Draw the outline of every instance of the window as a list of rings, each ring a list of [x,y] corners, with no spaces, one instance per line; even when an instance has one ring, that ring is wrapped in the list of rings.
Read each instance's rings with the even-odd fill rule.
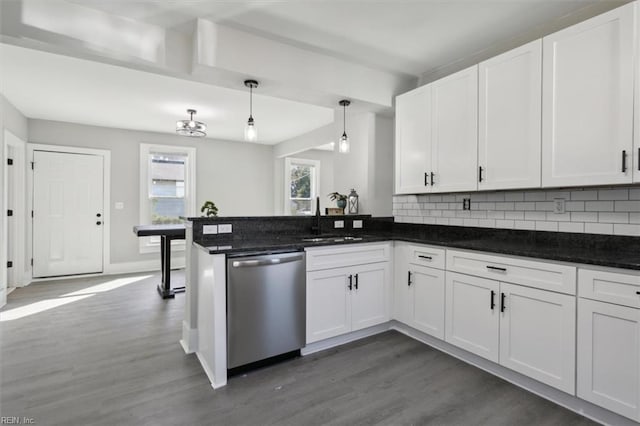
[[[318,187],[320,168],[320,161],[312,160],[289,158],[285,158],[285,162],[284,215],[311,215],[315,213],[315,205],[314,201],[318,193]]]
[[[195,148],[157,145],[140,144],[140,224],[175,224],[182,223],[181,216],[193,216],[195,212]],[[145,253],[159,250],[160,237],[140,238],[140,252]],[[174,241],[173,244],[184,246],[184,241]]]

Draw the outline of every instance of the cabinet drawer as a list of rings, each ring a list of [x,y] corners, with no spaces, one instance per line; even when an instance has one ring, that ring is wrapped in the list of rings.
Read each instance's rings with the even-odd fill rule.
[[[580,297],[592,299],[631,307],[640,308],[640,273],[622,273],[592,270],[580,268],[578,274],[578,293]]]
[[[550,263],[523,259],[454,250],[447,250],[446,261],[447,270],[467,274],[488,278],[504,282],[524,285],[536,288],[576,295],[576,268],[571,266]]]
[[[391,256],[390,252],[391,248],[390,243],[373,243],[371,244],[336,245],[305,249],[307,253],[306,260],[307,271],[319,270],[347,266],[351,266],[386,261],[390,260]]]
[[[440,269],[444,269],[445,265],[445,251],[444,249],[421,245],[413,245],[409,245],[409,263],[411,264],[430,267]]]

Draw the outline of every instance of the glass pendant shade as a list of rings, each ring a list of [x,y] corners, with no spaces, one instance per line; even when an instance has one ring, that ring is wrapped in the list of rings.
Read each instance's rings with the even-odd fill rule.
[[[201,137],[206,136],[206,126],[203,122],[195,121],[193,118],[194,114],[196,114],[196,110],[190,109],[186,111],[190,115],[190,119],[186,120],[181,120],[177,121],[176,126],[176,132],[180,135],[192,137]]]
[[[345,154],[350,152],[350,146],[349,139],[346,133],[343,133],[343,134],[340,139],[338,147],[339,153],[341,153]]]
[[[257,141],[257,129],[252,114],[252,93],[253,89],[258,87],[258,82],[254,80],[245,80],[244,85],[250,89],[250,115],[245,128],[244,133],[244,137],[245,141],[252,142]]]
[[[338,143],[338,152],[342,154],[346,154],[350,152],[350,144],[349,139],[346,133],[346,107],[350,105],[350,100],[339,100],[339,105],[343,107],[343,133]]]
[[[255,123],[252,117],[250,117],[245,128],[244,136],[245,140],[251,142],[255,142],[257,139],[257,129],[255,125]]]

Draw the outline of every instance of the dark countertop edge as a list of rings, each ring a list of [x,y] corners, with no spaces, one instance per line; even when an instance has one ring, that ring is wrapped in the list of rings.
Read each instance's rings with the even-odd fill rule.
[[[337,243],[333,241],[313,242],[299,241],[301,242],[284,241],[275,244],[265,241],[264,245],[257,244],[253,246],[224,249],[218,249],[217,246],[194,243],[200,249],[211,254],[225,254],[245,252],[250,253],[264,253],[276,250],[288,250],[295,251],[311,247],[336,246],[351,244],[361,244],[378,242],[397,241],[459,249],[523,257],[534,259],[550,260],[575,264],[589,265],[631,270],[640,270],[640,255],[637,262],[629,262],[618,260],[604,259],[598,256],[590,257],[579,255],[566,255],[555,253],[551,253],[542,249],[534,250],[492,247],[490,241],[486,241],[487,247],[479,248],[464,241],[443,241],[397,236],[369,236],[359,241],[346,241]]]
[[[205,217],[185,217],[181,216],[180,219],[187,221],[214,221],[237,220],[252,220],[256,219],[265,220],[291,220],[312,219],[316,217],[314,215],[302,216],[268,216],[227,216]],[[334,216],[330,215],[321,215],[321,218],[327,218],[339,220],[344,218],[359,219],[381,219],[378,217],[373,218],[371,214],[362,214],[352,215],[347,214],[343,215],[338,215]],[[386,217],[381,218],[386,220]]]

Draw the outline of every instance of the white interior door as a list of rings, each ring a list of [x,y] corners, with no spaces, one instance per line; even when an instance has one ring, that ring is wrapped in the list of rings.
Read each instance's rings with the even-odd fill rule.
[[[103,272],[103,207],[103,156],[43,151],[34,151],[33,198],[33,277],[42,277]]]

